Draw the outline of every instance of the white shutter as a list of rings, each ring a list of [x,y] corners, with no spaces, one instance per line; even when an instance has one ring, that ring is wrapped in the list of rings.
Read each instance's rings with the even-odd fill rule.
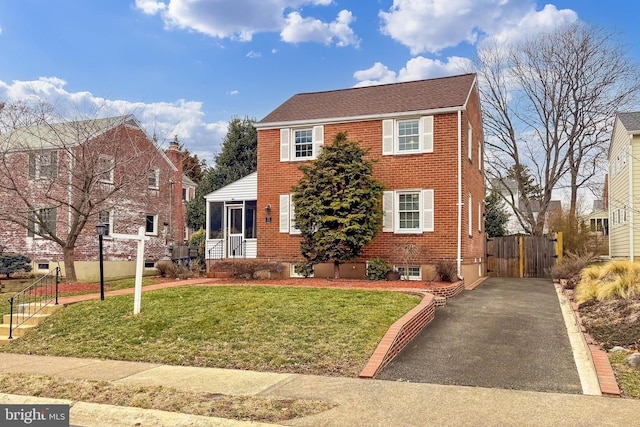
[[[433,152],[433,141],[434,137],[433,124],[433,116],[422,116],[419,121],[419,130],[420,152]]]
[[[382,129],[383,133],[382,138],[383,142],[382,153],[384,155],[392,155],[394,151],[394,120],[382,120]]]
[[[423,231],[429,232],[434,231],[434,190],[431,189],[427,190],[422,190],[422,196],[423,218]]]
[[[324,143],[324,128],[321,124],[320,126],[314,126],[312,131],[313,145],[313,159],[316,159],[320,153],[323,147]]]
[[[289,127],[284,129],[280,129],[280,161],[289,161],[290,157],[290,131]]]
[[[297,228],[295,222],[295,205],[293,201],[293,197],[290,195],[289,199],[290,201],[289,222],[290,220],[289,229],[289,233],[292,234],[301,234],[301,230]]]
[[[280,195],[280,200],[279,213],[280,211],[279,220],[279,231],[282,233],[289,233],[290,229],[290,223],[289,214],[290,210],[289,201],[289,194]]]
[[[393,232],[394,230],[393,220],[394,206],[394,191],[384,191],[383,196],[383,232]]]
[[[472,150],[473,152],[473,134],[472,127],[470,123],[468,123],[468,128],[469,126],[468,133],[468,157],[472,162],[473,155]]]

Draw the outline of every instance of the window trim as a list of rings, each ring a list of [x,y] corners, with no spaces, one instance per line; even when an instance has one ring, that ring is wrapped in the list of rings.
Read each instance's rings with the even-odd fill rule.
[[[58,150],[44,150],[40,151],[28,152],[28,180],[36,180],[55,179],[58,175]],[[46,157],[50,160],[48,165],[50,169],[47,174],[42,174],[42,158]]]
[[[324,145],[324,125],[318,125],[314,126],[299,126],[292,128],[280,128],[280,162],[300,162],[316,160]],[[295,145],[295,132],[300,131],[305,131],[307,130],[311,130],[312,143],[312,155],[307,157],[296,157]]]
[[[154,190],[159,190],[160,169],[157,167],[152,167],[148,172],[147,176],[147,180],[148,188]],[[150,181],[151,177],[151,174],[153,174],[153,178],[156,184],[152,185]]]
[[[408,265],[408,266],[410,273],[412,269],[417,269],[418,270],[418,274],[417,276],[411,275],[405,275],[401,272],[405,269],[405,265],[397,265],[393,267],[400,273],[402,279],[403,276],[405,280],[412,281],[421,281],[422,279],[422,266],[418,265]]]
[[[114,177],[115,159],[112,155],[100,154],[98,161],[98,182],[108,184],[114,184]],[[108,170],[103,170],[102,163],[103,160],[108,161],[110,164]],[[105,176],[107,173],[109,177],[105,178]]]
[[[107,225],[106,233],[105,231],[104,237],[111,237],[114,231],[113,230],[113,212],[109,210],[98,211],[98,223],[102,223]],[[102,221],[101,215],[104,213],[108,214],[109,221],[106,222]]]
[[[382,155],[404,155],[432,153],[434,145],[434,115],[426,115],[428,116],[409,117],[398,119],[388,119],[382,120]],[[417,149],[411,150],[399,150],[399,123],[418,120],[418,145]]]
[[[435,193],[434,189],[398,189],[393,191],[384,191],[383,196],[383,220],[382,231],[397,234],[419,234],[435,232]],[[420,229],[399,229],[399,194],[406,194],[409,193],[419,193],[419,199]]]
[[[153,236],[157,236],[158,234],[158,216],[157,214],[153,214],[147,213],[145,217],[145,235]],[[151,231],[147,231],[147,226],[149,222],[149,217],[153,217],[153,230]]]
[[[394,198],[394,213],[398,219],[395,229],[395,232],[399,234],[416,234],[422,232],[422,228],[423,214],[421,214],[422,210],[422,198],[420,190],[400,190],[395,193]],[[418,205],[417,209],[418,219],[418,227],[414,228],[401,228],[400,220],[400,216],[402,212],[416,212],[415,210],[409,211],[400,211],[400,200],[401,196],[405,196],[408,195],[416,195],[418,199]]]

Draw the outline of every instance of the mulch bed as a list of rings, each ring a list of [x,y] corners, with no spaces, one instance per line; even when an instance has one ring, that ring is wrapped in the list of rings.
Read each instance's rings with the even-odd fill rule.
[[[237,279],[215,279],[216,283],[233,285],[266,286],[282,286],[305,287],[328,288],[344,288],[367,289],[428,289],[452,286],[452,283],[444,282],[410,281],[377,281],[350,279],[305,278],[288,278],[286,279],[261,279],[257,280]]]

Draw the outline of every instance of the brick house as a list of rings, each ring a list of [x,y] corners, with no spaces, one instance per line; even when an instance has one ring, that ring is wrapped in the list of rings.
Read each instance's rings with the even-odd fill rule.
[[[290,192],[302,175],[298,168],[302,162],[314,160],[325,143],[330,144],[337,133],[346,132],[350,140],[358,141],[375,161],[374,176],[386,186],[381,208],[384,212],[383,228],[363,252],[361,259],[341,267],[341,277],[364,277],[366,268],[366,259],[380,256],[399,268],[409,263],[408,277],[416,279],[430,279],[433,274],[433,266],[440,260],[449,260],[455,263],[459,275],[467,281],[475,281],[484,271],[484,213],[483,137],[480,103],[475,74],[466,74],[452,77],[294,95],[256,124],[258,131],[258,165],[254,188],[249,181],[234,183],[207,196],[219,203],[229,201],[238,189],[245,195],[256,221],[256,258],[284,261],[290,276],[294,275],[293,266],[301,260],[300,239],[296,232]],[[211,252],[215,244],[224,245],[228,223],[228,205],[220,205],[219,216],[209,214],[211,204],[207,203],[207,247]],[[408,262],[401,256],[401,247],[414,244],[421,252]],[[332,265],[318,265],[315,271],[316,276],[332,276]],[[218,234],[213,236],[210,222],[215,217]],[[236,224],[248,218],[238,209]],[[229,254],[223,251],[223,256],[253,256],[245,253]]]
[[[115,240],[108,235],[113,233],[137,234],[139,226],[144,226],[150,240],[145,243],[145,265],[152,268],[155,261],[167,254],[167,246],[171,241],[183,242],[185,233],[185,212],[183,198],[182,154],[174,142],[165,153],[146,134],[133,115],[28,127],[3,135],[0,172],[0,239],[5,251],[25,254],[32,259],[35,272],[43,272],[60,265],[64,276],[64,254],[60,245],[41,237],[44,233],[53,233],[63,241],[67,240],[75,221],[87,221],[75,243],[74,264],[78,280],[94,280],[98,275],[98,246],[95,225],[102,221],[108,225],[104,243],[105,277],[131,276],[135,271],[136,245],[133,241]],[[83,215],[73,215],[75,208],[82,209]]]

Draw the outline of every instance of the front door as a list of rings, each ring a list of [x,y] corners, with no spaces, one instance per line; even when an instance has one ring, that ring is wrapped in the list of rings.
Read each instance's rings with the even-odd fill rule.
[[[241,205],[239,206],[228,206],[227,211],[227,257],[230,258],[244,257],[243,224],[243,209]]]

